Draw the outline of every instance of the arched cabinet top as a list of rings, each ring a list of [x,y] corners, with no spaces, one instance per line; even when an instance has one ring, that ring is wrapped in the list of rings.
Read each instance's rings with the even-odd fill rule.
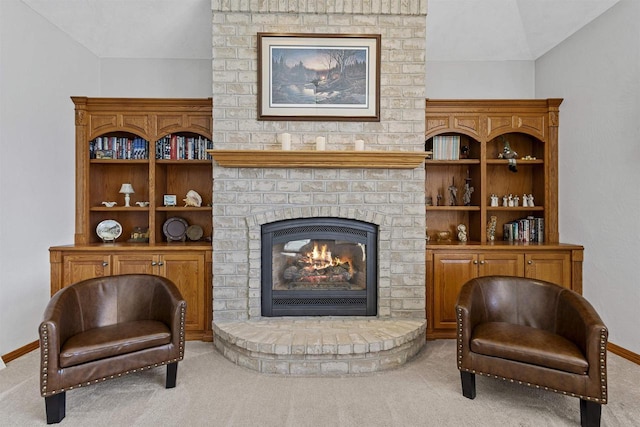
[[[133,134],[152,142],[172,133],[190,133],[200,135],[208,139],[212,138],[213,119],[212,114],[212,99],[178,98],[102,98],[72,97],[76,110],[76,125],[85,128],[86,138],[90,139],[110,133],[125,132]]]
[[[550,134],[550,127],[558,127],[559,121],[558,116],[559,106],[563,99],[556,98],[536,100],[426,100],[425,139],[447,132],[463,134],[480,141],[487,141],[504,134],[516,132],[530,135],[542,141],[547,142]]]

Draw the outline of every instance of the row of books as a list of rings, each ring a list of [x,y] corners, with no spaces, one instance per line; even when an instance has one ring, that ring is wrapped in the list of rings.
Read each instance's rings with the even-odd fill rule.
[[[507,241],[530,242],[544,243],[544,218],[529,216],[525,218],[505,223],[503,227],[503,240]]]
[[[188,137],[170,134],[159,140],[156,145],[156,159],[177,160],[177,159],[200,160],[211,159],[211,156],[205,151],[213,148],[212,140],[199,136],[195,137]]]
[[[91,159],[124,159],[128,160],[135,159],[149,159],[149,142],[141,138],[113,137],[98,137],[89,142],[89,153]]]
[[[439,135],[433,137],[432,156],[433,160],[459,160],[460,156],[460,136],[456,135]]]

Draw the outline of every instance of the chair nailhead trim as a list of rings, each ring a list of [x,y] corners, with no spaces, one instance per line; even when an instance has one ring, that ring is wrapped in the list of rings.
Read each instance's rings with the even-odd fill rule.
[[[179,343],[179,357],[150,365],[121,373],[115,374],[97,379],[94,380],[94,383],[111,379],[139,371],[180,361],[184,358],[185,321],[186,304],[182,302],[181,306],[180,317],[180,325],[179,334],[180,338]],[[77,387],[82,387],[82,383],[57,390],[47,390],[48,354],[48,342],[47,338],[48,332],[47,326],[43,325],[41,329],[41,335],[43,338],[43,344],[40,351],[45,355],[42,358],[42,382],[41,395],[45,397],[71,390]],[[86,385],[90,385],[91,383],[87,381]]]

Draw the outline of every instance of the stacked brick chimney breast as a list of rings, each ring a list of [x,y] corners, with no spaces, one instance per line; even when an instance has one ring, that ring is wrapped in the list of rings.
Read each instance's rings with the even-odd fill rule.
[[[327,150],[352,150],[355,139],[364,139],[366,150],[424,151],[425,53],[426,0],[212,0],[214,149],[278,150],[280,146],[276,139],[279,132],[291,133],[293,151],[314,149],[315,137],[326,137]],[[335,217],[355,219],[379,225],[379,264],[378,319],[425,320],[425,245],[424,168],[407,169],[224,168],[214,162],[213,217],[214,230],[213,239],[213,325],[241,321],[262,321],[260,310],[260,226],[269,222],[292,218]],[[377,122],[316,121],[257,121],[257,32],[349,34],[381,34],[381,120]]]

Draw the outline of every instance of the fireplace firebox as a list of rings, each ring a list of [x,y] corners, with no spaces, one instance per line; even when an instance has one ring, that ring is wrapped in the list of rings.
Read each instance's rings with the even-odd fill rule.
[[[262,226],[261,244],[262,278],[261,288],[262,316],[268,317],[283,316],[375,316],[377,312],[377,226],[361,221],[339,218],[302,218],[273,222]]]

